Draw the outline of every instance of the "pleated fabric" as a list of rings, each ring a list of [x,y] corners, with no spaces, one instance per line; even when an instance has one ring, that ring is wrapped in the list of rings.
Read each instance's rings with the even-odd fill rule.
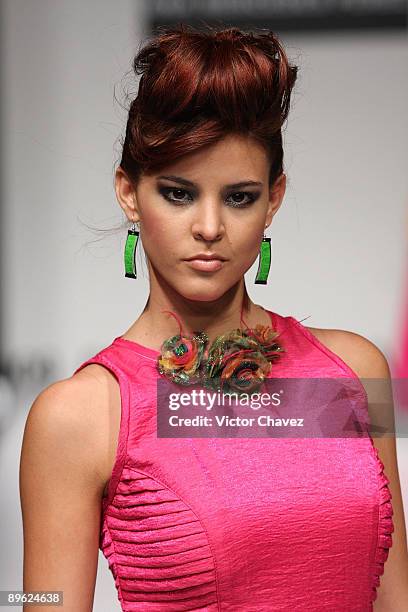
[[[106,497],[102,498],[100,546],[112,572],[121,608],[125,612],[248,611],[371,612],[392,542],[393,514],[389,481],[371,436],[320,438],[161,438],[157,436],[157,358],[160,352],[118,336],[112,343],[81,364],[74,373],[91,363],[97,363],[111,371],[118,381],[121,395],[121,421],[116,455]],[[322,344],[295,317],[285,317],[268,310],[273,327],[279,332],[286,351],[273,366],[270,377],[354,378],[361,388],[360,416],[369,423],[366,393],[356,375],[342,359]]]

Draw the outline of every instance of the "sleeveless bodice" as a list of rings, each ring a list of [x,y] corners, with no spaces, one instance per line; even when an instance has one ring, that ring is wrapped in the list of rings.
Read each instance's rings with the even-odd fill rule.
[[[119,336],[111,344],[80,365],[75,372],[91,363],[98,363],[111,371],[119,383],[121,396],[121,417],[117,451],[106,497],[102,498],[100,546],[112,571],[122,611],[176,612],[195,611],[222,612],[311,611],[371,612],[392,539],[393,530],[391,496],[383,465],[371,437],[297,438],[157,438],[156,390],[159,374],[155,366],[159,352]],[[271,377],[357,377],[344,361],[321,343],[296,319],[267,311],[285,346],[285,352],[273,366]]]

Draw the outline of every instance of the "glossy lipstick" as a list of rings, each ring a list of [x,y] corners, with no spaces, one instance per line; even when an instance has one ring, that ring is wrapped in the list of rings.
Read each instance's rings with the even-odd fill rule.
[[[196,269],[196,270],[212,272],[220,269],[223,267],[224,261],[217,259],[203,259],[195,258],[197,259],[186,260],[188,264],[190,264],[192,268]]]
[[[215,252],[200,252],[185,260],[191,265],[191,267],[197,270],[211,272],[216,271],[222,268],[226,259],[226,258],[219,254]]]

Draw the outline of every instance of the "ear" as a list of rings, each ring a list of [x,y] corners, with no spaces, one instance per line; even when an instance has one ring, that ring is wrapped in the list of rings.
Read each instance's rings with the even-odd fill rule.
[[[268,227],[270,225],[274,216],[279,209],[283,200],[285,194],[286,188],[286,176],[283,172],[276,180],[270,190],[269,195],[269,200],[266,219],[265,218],[265,223]]]
[[[115,172],[115,191],[118,202],[129,220],[136,223],[140,218],[136,197],[135,188],[125,172],[120,165]]]

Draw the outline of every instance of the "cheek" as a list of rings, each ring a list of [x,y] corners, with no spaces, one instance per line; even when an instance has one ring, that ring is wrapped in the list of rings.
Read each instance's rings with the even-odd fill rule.
[[[180,229],[174,222],[171,222],[162,215],[144,215],[142,233],[144,237],[143,242],[144,249],[149,259],[158,264],[164,265],[172,263],[177,255],[177,247],[179,243]]]
[[[262,239],[263,225],[255,224],[256,223],[250,224],[248,223],[244,229],[241,227],[237,229],[231,237],[231,248],[237,260],[245,263],[250,259],[255,259],[259,251],[260,246],[260,242]]]
[[[169,274],[180,262],[181,258],[191,255],[197,244],[187,228],[183,234],[183,227],[190,227],[189,223],[167,215],[145,210],[143,216],[142,239],[145,252],[150,261],[159,269],[163,270],[167,269]],[[238,274],[244,273],[253,263],[258,256],[264,228],[263,220],[249,218],[245,224],[235,222],[227,219],[228,228],[221,242],[214,246],[229,254],[228,270],[234,270]]]

